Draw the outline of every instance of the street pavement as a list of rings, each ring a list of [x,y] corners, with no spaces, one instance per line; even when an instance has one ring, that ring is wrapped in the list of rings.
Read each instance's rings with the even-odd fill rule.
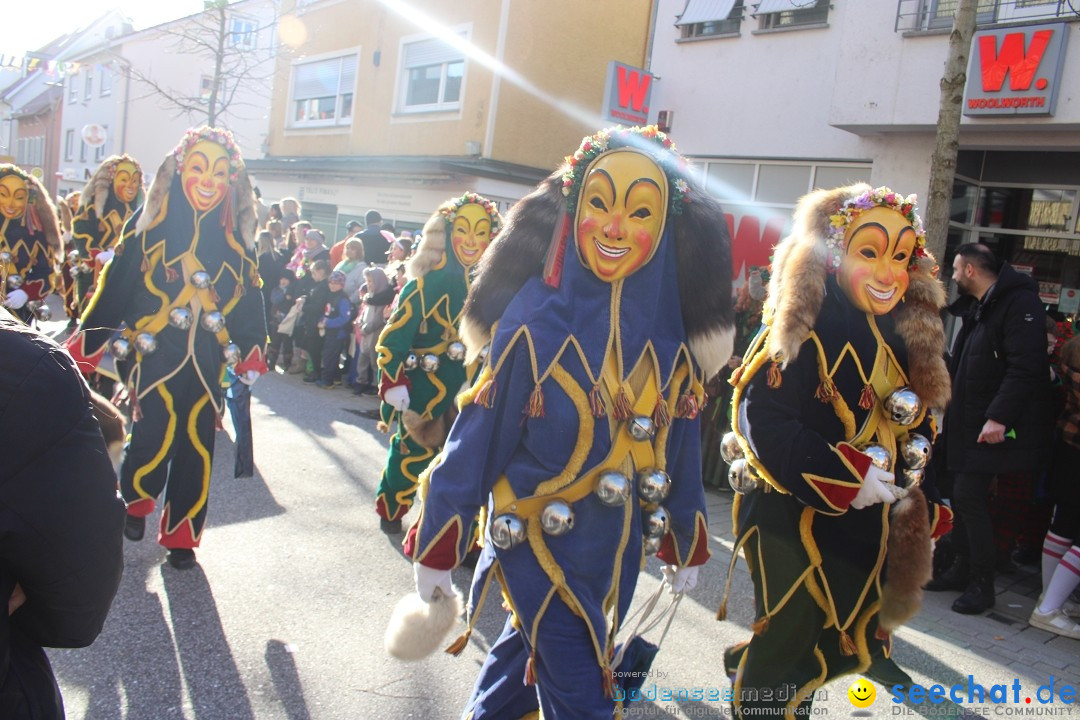
[[[164,563],[165,551],[154,542],[155,512],[143,542],[126,542],[124,578],[101,637],[88,649],[49,651],[71,719],[122,720],[336,720],[459,717],[489,645],[497,638],[506,615],[497,599],[489,599],[467,649],[457,658],[440,652],[418,663],[390,659],[383,649],[383,635],[392,606],[412,588],[411,566],[400,550],[400,537],[382,534],[372,505],[387,442],[371,416],[377,401],[340,390],[322,390],[281,372],[262,377],[254,386],[252,412],[256,471],[253,478],[232,478],[234,448],[228,418],[217,438],[208,520],[194,570],[178,571]],[[1031,628],[1025,623],[1038,591],[1037,569],[1030,567],[998,581],[997,609],[985,616],[965,617],[948,610],[955,593],[928,593],[922,613],[896,634],[894,657],[922,686],[961,684],[962,704],[896,704],[883,686],[865,716],[973,716],[1076,712],[1056,699],[1063,685],[1080,685],[1080,643]],[[632,705],[626,717],[730,717],[727,703],[711,699],[730,687],[722,669],[721,650],[750,636],[752,605],[749,577],[741,560],[735,572],[726,622],[715,620],[732,547],[730,491],[708,490],[712,559],[680,606],[642,691],[683,699],[645,701]],[[815,704],[815,714],[849,717],[856,712],[846,695],[853,677],[827,684]],[[1007,705],[967,702],[968,675],[981,686],[1009,685]],[[660,564],[652,558],[640,577],[634,608],[660,586]],[[1041,706],[1035,693],[1039,685],[1053,685],[1055,703]],[[469,572],[458,569],[453,576],[459,588],[468,588]],[[1020,681],[1019,704],[1012,701],[1014,681]],[[645,635],[656,642],[660,628]]]

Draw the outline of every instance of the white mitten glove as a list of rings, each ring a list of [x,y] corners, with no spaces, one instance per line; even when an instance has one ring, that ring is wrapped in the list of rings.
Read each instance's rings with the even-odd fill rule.
[[[249,386],[253,385],[260,375],[257,370],[248,370],[242,375],[238,376],[238,379],[243,383]]]
[[[863,509],[871,505],[883,502],[890,505],[897,498],[887,486],[886,482],[894,480],[894,475],[875,466],[871,465],[863,481],[862,486],[854,499],[851,503],[851,507],[858,509]]]
[[[382,400],[398,411],[403,411],[409,408],[410,404],[409,388],[405,385],[399,385],[387,389]]]
[[[20,289],[15,289],[8,293],[4,302],[4,306],[16,310],[22,308],[28,300],[28,294],[24,291]]]
[[[670,584],[672,593],[676,594],[682,592],[691,590],[696,587],[699,570],[699,566],[684,567],[680,567],[673,565],[667,565],[662,568],[662,573],[669,584]]]
[[[106,250],[99,253],[95,258],[95,262],[100,264],[103,266],[111,260],[114,256],[114,250]]]
[[[440,590],[444,596],[452,596],[455,592],[452,582],[450,570],[442,570],[429,567],[419,563],[414,563],[414,578],[417,593],[422,600],[429,603],[433,601],[436,589]]]

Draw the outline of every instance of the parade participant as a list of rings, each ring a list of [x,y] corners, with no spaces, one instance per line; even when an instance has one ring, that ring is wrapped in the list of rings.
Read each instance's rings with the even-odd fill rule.
[[[70,319],[71,327],[78,323],[79,305],[76,290],[76,281],[75,276],[78,272],[78,256],[72,235],[73,225],[73,218],[77,214],[80,202],[81,191],[73,191],[64,197],[58,197],[56,205],[60,222],[61,242],[63,257],[59,274],[59,282],[62,292],[65,313]]]
[[[951,527],[951,511],[925,498],[921,487],[935,498],[927,464],[936,429],[930,408],[943,409],[950,395],[949,375],[943,361],[944,335],[939,313],[944,304],[944,293],[915,208],[915,198],[861,184],[807,194],[796,207],[793,233],[776,248],[764,311],[765,330],[752,341],[741,366],[732,373],[734,434],[725,438],[732,485],[739,494],[734,508],[737,545],[747,559],[754,585],[756,617],[752,640],[726,650],[725,667],[733,677],[736,717],[809,711],[812,691],[834,677],[853,672],[911,682],[890,659],[891,631],[919,610],[922,585],[930,578],[930,541]],[[777,691],[795,686],[799,695]]]
[[[464,363],[465,348],[457,333],[474,266],[501,229],[502,219],[493,202],[470,191],[460,197],[443,203],[425,224],[424,240],[407,266],[408,281],[397,298],[395,309],[378,338],[376,348],[381,402],[381,427],[393,430],[387,460],[376,496],[376,508],[384,533],[401,532],[401,519],[411,507],[419,476],[444,442],[453,418],[452,410],[457,393],[474,374],[477,366]]]
[[[609,718],[618,710],[613,673],[614,638],[630,604],[645,554],[660,551],[677,593],[694,587],[699,566],[709,557],[698,421],[704,378],[715,374],[730,355],[733,330],[730,244],[721,207],[698,186],[667,136],[652,127],[604,130],[585,138],[578,151],[513,209],[505,231],[489,251],[468,300],[463,329],[472,358],[490,344],[481,374],[460,400],[462,411],[423,485],[422,516],[407,538],[406,551],[414,558],[418,595],[428,601],[452,591],[449,571],[461,563],[470,547],[472,518],[484,507],[483,549],[475,567],[470,614],[475,620],[478,601],[497,577],[511,613],[480,674],[465,715],[473,719],[522,717],[537,711],[547,720]],[[469,630],[450,649],[458,652],[467,642]]]
[[[26,323],[38,315],[47,320],[48,309],[44,301],[54,288],[53,265],[61,247],[58,215],[50,197],[39,180],[13,164],[0,164],[0,294],[6,294],[1,303]]]
[[[143,202],[143,175],[140,165],[128,154],[111,156],[101,163],[82,191],[80,207],[73,221],[73,238],[79,259],[79,271],[76,276],[76,294],[80,308],[85,309],[103,267],[112,257],[115,246],[119,243],[124,224]]]
[[[120,474],[120,489],[129,509],[125,534],[132,540],[142,539],[146,518],[164,490],[158,543],[169,549],[168,563],[180,569],[192,567],[205,523],[217,417],[221,411],[223,364],[232,365],[238,378],[250,385],[266,368],[264,353],[267,331],[256,261],[254,198],[239,150],[229,132],[205,126],[189,132],[166,158],[149,188],[146,204],[136,211],[83,316],[79,331],[67,344],[74,357],[92,368],[110,347],[131,397],[133,429]]]

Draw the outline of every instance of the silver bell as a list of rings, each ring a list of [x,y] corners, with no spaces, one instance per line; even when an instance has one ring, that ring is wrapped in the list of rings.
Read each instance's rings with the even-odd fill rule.
[[[478,354],[478,358],[481,363],[485,362],[489,354],[490,350],[490,344],[485,344],[481,349]]]
[[[661,538],[666,534],[670,527],[670,517],[665,508],[660,507],[645,516],[643,526],[643,535],[649,538]]]
[[[553,536],[560,536],[566,534],[573,528],[574,520],[574,513],[569,504],[561,500],[555,500],[546,505],[540,515],[540,523],[544,532]]]
[[[50,320],[52,316],[51,308],[46,304],[43,303],[33,311],[37,321],[46,322]]]
[[[145,355],[153,353],[157,348],[158,344],[154,334],[147,332],[141,332],[135,338],[134,345],[136,350],[140,353]]]
[[[121,360],[125,359],[131,353],[131,344],[125,337],[118,337],[112,341],[110,346],[112,354],[116,359]]]
[[[660,549],[662,542],[662,536],[660,537],[643,537],[643,553],[647,556],[655,555]]]
[[[211,283],[211,278],[208,272],[200,270],[191,274],[190,281],[193,286],[199,289],[205,289],[210,287]]]
[[[17,289],[21,287],[23,283],[23,277],[18,274],[12,274],[8,276],[7,281],[8,284],[11,289]]]
[[[904,482],[904,487],[910,488],[921,485],[925,476],[925,469],[907,469],[907,468],[902,471],[902,475]]]
[[[446,354],[449,359],[453,361],[461,361],[464,359],[466,352],[465,344],[459,341],[453,341],[447,347]]]
[[[440,363],[439,357],[435,354],[427,353],[420,360],[420,365],[422,370],[427,373],[433,373],[438,370]]]
[[[25,303],[25,306],[29,312],[35,313],[43,304],[41,300],[31,300]]]
[[[498,549],[508,550],[521,544],[526,541],[526,523],[516,515],[507,513],[495,517],[491,523],[489,535],[492,542]]]
[[[190,328],[193,323],[194,317],[192,312],[187,307],[175,307],[169,313],[169,322],[172,326],[181,330],[186,330]]]
[[[12,253],[8,251],[0,251],[0,264],[8,264],[12,262]]]
[[[894,423],[903,426],[911,424],[918,416],[922,408],[921,401],[915,392],[909,387],[904,387],[896,390],[887,397],[884,402],[884,409]]]
[[[656,430],[655,424],[652,419],[646,416],[636,416],[631,418],[628,425],[628,429],[632,438],[636,441],[640,442],[650,440],[654,437]]]
[[[79,254],[77,250],[73,250],[67,253],[67,259],[68,262],[73,265],[79,263]]]
[[[900,452],[905,464],[909,469],[916,470],[923,469],[929,461],[932,453],[932,445],[926,437],[917,433],[909,433],[900,444]]]
[[[419,361],[418,357],[415,353],[410,353],[405,359],[403,365],[406,370],[412,370],[418,367]]]
[[[203,328],[208,331],[216,334],[225,328],[225,319],[221,312],[214,311],[203,315],[200,322]]]
[[[745,458],[739,458],[730,463],[728,475],[729,484],[735,492],[742,494],[746,494],[758,489],[759,483],[748,462]]]
[[[621,472],[610,470],[599,473],[596,483],[595,492],[601,504],[611,507],[623,506],[629,499],[631,495],[631,488],[629,478]]]
[[[231,342],[224,346],[223,351],[225,361],[228,366],[234,366],[240,362],[241,358],[241,349],[235,344]]]
[[[637,488],[639,496],[647,503],[659,503],[666,499],[671,487],[671,477],[665,472],[657,468],[647,468],[637,472]]]
[[[873,465],[884,471],[891,472],[892,466],[892,457],[888,450],[882,445],[875,443],[871,443],[859,449],[862,453],[870,457],[872,465]]]
[[[738,442],[737,434],[733,431],[730,431],[721,438],[720,450],[721,456],[724,462],[730,465],[735,460],[744,457],[742,449]]]

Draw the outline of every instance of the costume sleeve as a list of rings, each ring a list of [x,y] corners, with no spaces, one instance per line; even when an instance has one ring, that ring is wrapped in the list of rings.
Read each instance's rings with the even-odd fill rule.
[[[52,251],[47,245],[43,234],[38,234],[30,247],[29,265],[26,270],[22,290],[27,293],[28,299],[32,301],[41,300],[50,294],[54,288],[52,261]]]
[[[750,448],[776,484],[816,511],[831,515],[843,514],[857,494],[871,460],[846,442],[831,443],[821,435],[804,413],[805,402],[818,402],[813,396],[818,384],[817,359],[812,344],[806,344],[795,360],[770,380],[773,370],[766,363],[745,386],[737,420],[740,433],[750,444]]]
[[[241,362],[235,366],[234,371],[239,376],[252,369],[260,374],[266,373],[268,368],[265,362],[265,350],[268,339],[264,298],[257,272],[253,269],[248,277],[249,285],[237,304],[229,314],[228,325],[231,341],[241,349]],[[257,268],[257,261],[253,252],[248,249],[248,260],[253,268]]]
[[[996,420],[1010,430],[1019,421],[1031,399],[1038,396],[1036,389],[1047,382],[1049,362],[1046,352],[1045,312],[1035,292],[1020,291],[1015,293],[1018,299],[1008,305],[1001,338],[1005,374],[996,394],[986,410],[986,417]]]
[[[668,496],[662,504],[668,512],[671,520],[671,528],[662,541],[660,549],[657,554],[664,562],[682,567],[701,565],[709,559],[707,523],[700,448],[700,420],[695,419],[672,419],[667,446],[667,471],[671,479],[671,489]]]
[[[399,297],[396,309],[382,331],[377,342],[378,366],[382,373],[382,381],[379,387],[390,387],[409,383],[403,370],[403,363],[409,354],[423,318],[422,296],[419,281],[411,280],[403,288]]]
[[[480,508],[485,505],[493,486],[509,462],[522,436],[521,410],[526,404],[534,384],[525,348],[520,344],[502,365],[494,381],[486,369],[472,389],[463,395],[468,400],[452,427],[443,450],[435,459],[420,490],[423,499],[421,517],[405,540],[405,552],[417,562],[437,569],[451,569],[461,563],[472,541],[470,527]],[[472,401],[476,391],[481,389],[490,382],[496,383],[490,407]]]

